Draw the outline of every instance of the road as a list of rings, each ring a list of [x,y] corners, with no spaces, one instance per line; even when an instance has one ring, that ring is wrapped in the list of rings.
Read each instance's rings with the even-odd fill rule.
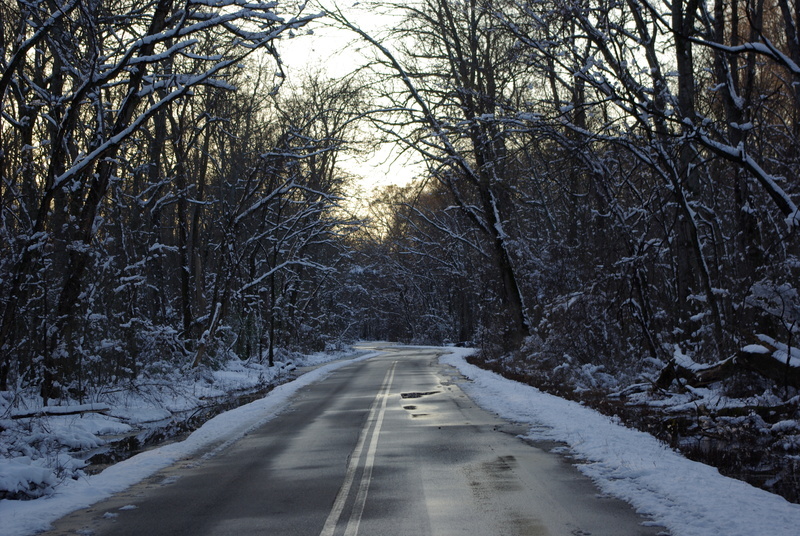
[[[291,535],[310,536],[447,535],[524,535],[615,536],[660,534],[660,528],[646,526],[627,504],[604,496],[563,457],[529,444],[516,436],[524,430],[476,407],[458,386],[459,374],[452,368],[439,364],[436,350],[386,347],[383,355],[338,369],[325,380],[299,391],[286,411],[226,449],[210,457],[199,454],[161,472],[125,492],[60,520],[49,534],[139,535]]]

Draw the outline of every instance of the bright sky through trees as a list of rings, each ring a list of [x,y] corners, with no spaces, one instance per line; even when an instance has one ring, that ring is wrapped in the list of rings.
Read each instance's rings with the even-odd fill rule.
[[[329,18],[321,17],[300,34],[292,38],[283,38],[279,48],[289,82],[306,71],[318,71],[332,78],[340,78],[350,76],[374,58],[374,49],[350,31],[335,27]],[[360,178],[357,182],[358,186],[368,197],[374,189],[391,184],[404,185],[418,176],[422,171],[422,165],[406,155],[398,156],[397,149],[391,145],[381,145],[371,144],[369,139],[361,139],[368,154],[358,155],[351,153],[343,154],[342,167]],[[392,16],[377,13],[357,3],[345,11],[347,16],[368,33],[377,34],[390,25]],[[312,12],[324,12],[324,8],[314,8]]]

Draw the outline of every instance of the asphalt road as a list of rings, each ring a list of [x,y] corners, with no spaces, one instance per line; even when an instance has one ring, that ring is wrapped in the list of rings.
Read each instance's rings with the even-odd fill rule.
[[[523,430],[476,407],[458,386],[459,373],[438,363],[436,350],[387,347],[384,355],[340,368],[325,380],[301,390],[284,413],[213,457],[195,456],[161,472],[116,497],[61,519],[50,534],[137,535],[300,535],[304,536],[453,535],[521,535],[618,536],[659,534],[660,528],[642,526],[643,521],[627,504],[604,496],[564,458],[531,445],[516,437]]]

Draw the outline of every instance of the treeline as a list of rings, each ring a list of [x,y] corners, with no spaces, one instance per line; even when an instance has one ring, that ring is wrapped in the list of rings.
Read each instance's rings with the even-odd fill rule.
[[[721,362],[755,340],[794,345],[800,316],[797,197],[800,193],[800,10],[792,0],[676,1],[612,0],[428,0],[370,3],[366,9],[391,12],[397,23],[361,30],[340,12],[327,15],[370,45],[376,57],[347,82],[308,76],[296,87],[286,88],[277,48],[316,17],[303,12],[283,13],[274,3],[61,0],[49,2],[0,2],[0,174],[0,390],[35,387],[44,398],[82,395],[87,384],[104,385],[166,367],[194,367],[231,355],[272,359],[277,349],[315,350],[357,338],[477,344],[492,356],[517,354],[512,367],[539,367],[555,378],[564,365],[628,373],[669,362],[677,349],[700,362]],[[341,206],[351,180],[336,164],[355,141],[398,143],[427,165],[418,184],[386,189],[372,202],[371,226],[362,229]]]
[[[376,51],[374,97],[393,113],[373,125],[425,159],[429,168],[423,181],[408,188],[389,190],[376,202],[384,223],[374,246],[382,257],[375,286],[383,290],[386,334],[418,341],[472,341],[498,356],[524,347],[513,367],[536,365],[556,375],[563,364],[633,373],[648,364],[666,364],[677,350],[705,363],[727,359],[762,335],[792,347],[800,318],[797,197],[800,193],[800,7],[789,0],[690,1],[654,2],[639,0],[420,0],[391,6],[402,17],[385,35],[369,35],[338,13],[338,20],[373,43]]]
[[[361,106],[359,91],[347,82],[325,82],[309,76],[301,87],[278,89],[285,76],[277,54],[278,39],[288,39],[317,16],[287,11],[271,2],[153,0],[148,2],[59,0],[50,2],[0,2],[0,94],[2,101],[0,152],[0,391],[34,389],[44,398],[80,399],[88,392],[149,373],[207,365],[232,355],[273,360],[276,348],[320,349],[348,333],[348,311],[329,305],[342,289],[331,277],[349,254],[343,239],[357,227],[340,206],[349,178],[337,168],[337,158],[354,129],[351,119]]]

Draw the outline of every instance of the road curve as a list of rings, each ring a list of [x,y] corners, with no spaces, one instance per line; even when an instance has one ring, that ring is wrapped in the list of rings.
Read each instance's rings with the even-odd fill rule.
[[[664,534],[661,528],[648,526],[624,503],[604,496],[564,458],[528,444],[517,437],[522,429],[476,407],[457,385],[460,378],[456,370],[438,363],[438,350],[388,346],[381,356],[340,368],[324,380],[299,391],[286,411],[226,449],[210,457],[199,454],[158,473],[125,492],[59,520],[48,534],[234,536],[257,535],[339,536],[446,535],[624,536]]]

